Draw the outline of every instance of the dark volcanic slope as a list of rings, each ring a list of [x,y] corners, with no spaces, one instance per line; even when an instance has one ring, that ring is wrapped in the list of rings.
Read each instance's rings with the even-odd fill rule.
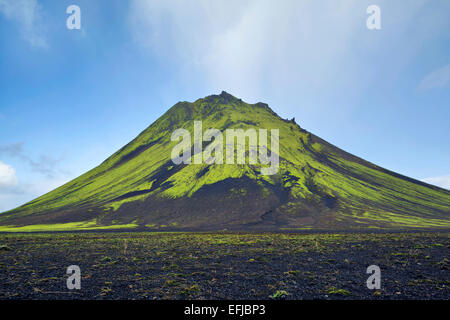
[[[306,228],[346,229],[359,228],[450,228],[450,192],[386,170],[341,150],[301,128],[295,122],[282,119],[264,103],[248,104],[224,92],[191,102],[180,102],[175,105],[136,138],[94,169],[49,193],[18,208],[0,215],[0,225],[17,226],[44,225],[15,230],[58,230],[95,228],[100,226],[145,227],[154,229],[177,228],[218,230],[225,229],[243,229],[268,230]],[[171,134],[175,129],[184,128],[192,133],[194,120],[203,120],[203,132],[210,128],[224,129],[280,129],[280,167],[277,175],[265,176],[260,174],[261,164],[174,165],[171,160],[171,151],[178,142],[171,142]]]

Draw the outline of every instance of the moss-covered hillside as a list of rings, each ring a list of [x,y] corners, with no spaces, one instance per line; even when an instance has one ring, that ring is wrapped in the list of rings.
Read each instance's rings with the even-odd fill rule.
[[[386,170],[343,151],[303,129],[293,121],[283,120],[264,103],[248,104],[226,92],[190,102],[181,102],[176,104],[131,142],[119,150],[97,167],[64,185],[16,209],[0,214],[0,231],[71,230],[115,228],[219,230],[228,229],[259,230],[330,229],[391,228],[395,229],[414,228],[450,228],[450,192]],[[279,129],[279,147],[280,166],[276,175],[260,175],[261,164],[189,164],[175,165],[171,160],[172,149],[178,142],[171,142],[171,133],[180,127],[193,132],[193,123],[198,120],[203,121],[203,131],[213,127],[222,131],[228,128]]]

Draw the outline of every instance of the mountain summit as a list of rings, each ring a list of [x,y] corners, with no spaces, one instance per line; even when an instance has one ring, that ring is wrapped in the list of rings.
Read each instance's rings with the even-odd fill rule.
[[[28,230],[37,225],[46,230],[128,227],[142,229],[175,230],[286,230],[309,229],[345,230],[370,228],[393,229],[420,228],[450,228],[450,191],[429,185],[384,169],[344,151],[334,146],[300,127],[295,121],[282,119],[264,103],[249,104],[223,91],[220,95],[212,95],[193,102],[179,102],[134,139],[92,170],[56,189],[16,209],[0,214],[0,230],[22,227]],[[186,129],[192,136],[195,121],[202,121],[203,133],[212,127],[224,133],[228,129],[279,130],[279,163],[276,174],[261,175],[262,164],[246,162],[240,164],[174,163],[170,154],[179,141],[172,141],[172,134],[177,129]],[[208,143],[203,141],[200,147],[204,150]],[[194,143],[192,143],[192,155],[196,156]],[[269,142],[268,147],[274,153]]]

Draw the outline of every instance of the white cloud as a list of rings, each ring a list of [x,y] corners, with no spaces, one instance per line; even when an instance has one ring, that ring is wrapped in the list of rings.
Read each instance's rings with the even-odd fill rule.
[[[288,0],[276,2],[267,0],[245,1],[172,0],[158,1],[132,0],[130,7],[129,18],[135,41],[150,49],[151,53],[177,69],[179,74],[191,83],[197,79],[208,86],[212,92],[223,89],[248,101],[255,97],[262,99],[269,95],[278,97],[291,96],[293,91],[299,94],[296,103],[309,100],[316,101],[327,90],[329,94],[349,92],[349,96],[362,97],[365,92],[372,89],[373,81],[379,81],[380,63],[385,63],[383,79],[393,81],[423,47],[425,40],[436,31],[443,17],[429,14],[421,9],[433,1],[427,0],[415,0],[406,4],[389,1],[380,1],[383,30],[374,32],[366,29],[366,9],[373,1],[350,0],[344,1]],[[410,34],[415,34],[414,41],[406,41]],[[417,25],[418,16],[423,24]]]
[[[22,175],[26,176],[25,182],[18,181],[15,170],[12,166],[4,163],[0,161],[0,213],[17,207],[42,195],[56,188],[76,177],[65,171],[59,170],[57,166],[61,159],[56,159],[46,156],[41,156],[37,159],[31,158],[24,150],[22,142],[4,146],[0,146],[0,157],[13,158],[19,161],[15,163],[22,165],[21,169]]]
[[[65,177],[54,178],[34,179],[29,179],[34,181],[23,183],[17,183],[17,181],[15,185],[10,185],[2,187],[0,184],[0,213],[9,210],[16,208],[46,193],[51,191],[73,179],[75,177]]]
[[[356,64],[348,65],[344,71],[339,61],[345,57],[352,58],[352,52],[347,50],[355,33],[365,32],[365,8],[357,1],[316,3],[318,1],[287,1],[277,2],[260,0],[256,1],[180,1],[156,1],[134,0],[131,5],[130,18],[136,40],[151,49],[153,53],[181,65],[181,71],[195,72],[213,87],[227,90],[244,98],[249,95],[259,96],[264,87],[271,86],[276,83],[278,87],[293,86],[308,90],[340,81],[356,72]]]
[[[40,155],[38,159],[34,159],[29,156],[25,151],[23,142],[19,142],[12,144],[4,146],[0,145],[0,156],[6,155],[7,156],[20,159],[22,161],[28,164],[34,172],[38,172],[43,174],[50,178],[54,177],[58,173],[63,173],[59,171],[57,167],[62,160],[61,158],[57,159],[47,155]]]
[[[445,176],[435,177],[434,177],[422,179],[422,181],[427,183],[431,184],[450,190],[450,175]]]
[[[441,88],[447,85],[450,81],[450,64],[432,72],[426,76],[425,77],[421,82],[418,87],[419,90],[422,91],[428,90],[434,88]]]
[[[15,169],[11,166],[4,163],[0,161],[0,190],[4,188],[5,189],[9,188],[14,187],[17,185],[17,179]]]
[[[42,32],[42,16],[41,9],[37,1],[38,0],[0,0],[0,12],[7,18],[16,22],[20,27],[21,32],[25,40],[29,42],[32,46],[41,47],[45,47],[47,44]]]

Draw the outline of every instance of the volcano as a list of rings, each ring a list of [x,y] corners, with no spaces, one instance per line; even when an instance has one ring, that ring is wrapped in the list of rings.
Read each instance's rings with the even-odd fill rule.
[[[212,95],[193,102],[179,102],[135,138],[95,168],[58,188],[18,208],[0,214],[0,231],[29,230],[70,230],[126,228],[140,230],[247,230],[264,231],[299,230],[418,229],[450,229],[450,191],[409,178],[382,168],[342,150],[300,127],[294,120],[282,119],[265,103],[249,104],[223,91],[220,95]],[[277,129],[279,133],[279,166],[276,174],[266,175],[261,174],[262,163],[221,164],[191,163],[174,164],[170,154],[178,142],[171,139],[173,131],[181,128],[193,133],[195,121],[202,121],[203,129],[214,128],[223,131],[227,129]],[[208,145],[203,142],[202,149]]]

